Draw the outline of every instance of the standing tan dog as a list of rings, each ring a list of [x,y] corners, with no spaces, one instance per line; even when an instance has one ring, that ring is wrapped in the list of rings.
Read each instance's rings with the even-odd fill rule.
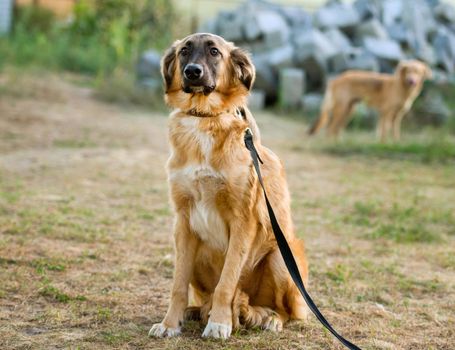
[[[290,201],[284,170],[278,157],[262,145],[256,123],[246,107],[246,99],[255,77],[254,67],[245,52],[218,36],[210,34],[194,34],[174,43],[162,59],[162,74],[164,78],[166,102],[175,110],[170,114],[169,131],[171,153],[167,166],[171,198],[175,212],[175,272],[169,308],[162,322],[154,325],[148,335],[160,337],[179,335],[184,318],[196,316],[207,322],[203,337],[228,338],[233,328],[243,325],[248,327],[255,326],[274,331],[280,331],[284,322],[291,318],[300,319],[306,316],[307,309],[304,301],[286,269],[273,234],[264,199],[249,153],[244,144],[244,135],[247,128],[252,130],[258,151],[264,163],[262,169],[265,185],[281,226],[298,262],[303,280],[307,280],[308,270],[302,241],[295,237],[290,212]],[[189,291],[196,306],[188,309]]]
[[[351,112],[357,103],[363,101],[368,105],[378,110],[379,114],[379,120],[377,130],[378,137],[383,141],[387,138],[389,132],[392,128],[394,140],[399,140],[401,124],[403,117],[410,109],[414,101],[421,92],[424,80],[431,77],[431,69],[425,64],[416,60],[402,61],[398,66],[394,74],[385,74],[363,71],[347,71],[331,81],[328,85],[321,109],[321,114],[319,118],[309,131],[310,134],[314,134],[327,124],[329,134],[336,137],[343,128],[351,121]]]

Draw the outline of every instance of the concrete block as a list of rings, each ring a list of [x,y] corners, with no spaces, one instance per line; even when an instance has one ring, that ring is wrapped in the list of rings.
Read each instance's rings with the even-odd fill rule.
[[[294,49],[292,45],[287,45],[282,47],[277,48],[271,51],[269,51],[267,60],[269,64],[272,68],[277,70],[282,67],[291,67],[294,63]]]
[[[433,46],[435,50],[435,60],[438,67],[444,69],[446,72],[451,74],[455,72],[455,34],[447,28],[445,26],[441,25],[438,29],[432,41]]]
[[[373,55],[363,50],[357,48],[353,48],[350,52],[342,53],[333,57],[329,60],[329,71],[336,73],[340,73],[346,70],[356,70],[379,71],[380,69],[379,62]]]
[[[150,78],[153,79],[157,79],[161,81],[160,65],[161,55],[157,51],[153,50],[148,50],[141,55],[139,59],[138,63],[136,67],[136,73],[139,80]]]
[[[331,28],[331,29],[324,31],[323,33],[326,37],[339,52],[349,52],[352,48],[352,46],[349,39],[344,33],[339,30],[335,28]]]
[[[328,60],[333,56],[340,52],[328,39],[322,32],[316,29],[315,29],[302,33],[295,37],[295,58],[297,66],[303,68],[306,73],[307,83],[309,90],[316,90],[322,88],[324,85],[328,67]]]
[[[361,20],[368,20],[374,18],[379,18],[380,14],[381,4],[381,0],[356,0],[353,4],[354,7],[357,11],[359,15]]]
[[[248,16],[248,20],[244,22],[244,30],[245,38],[247,41],[251,41],[255,40],[259,38],[261,34],[261,29],[260,29],[256,19],[254,16]]]
[[[257,89],[263,90],[265,92],[267,100],[275,100],[277,96],[278,83],[277,85],[278,78],[277,75],[267,61],[266,57],[263,55],[253,55],[253,62],[255,66],[256,70],[256,77],[255,81],[254,86]]]
[[[413,34],[406,26],[403,22],[398,22],[390,25],[386,27],[387,33],[388,31],[389,38],[394,40],[398,42],[403,45],[409,46],[413,39]]]
[[[432,15],[431,9],[427,2],[423,0],[415,0],[411,2],[403,2],[403,12],[402,19],[405,26],[412,34],[408,45],[413,56],[417,58],[425,61],[431,64],[435,64],[435,56],[434,51],[430,46],[427,38],[432,37],[437,29],[437,25]]]
[[[367,51],[371,53],[378,58],[383,59],[394,61],[398,61],[404,58],[404,55],[400,46],[398,43],[392,40],[385,39],[379,39],[370,37],[366,37],[363,42],[363,46]]]
[[[202,23],[203,24],[198,27],[198,32],[201,33],[218,33],[217,20],[217,18],[212,18]]]
[[[9,33],[12,25],[12,19],[13,5],[14,1],[12,0],[0,0],[0,35],[6,34]]]
[[[360,16],[356,10],[352,5],[338,2],[335,2],[330,5],[325,6],[316,11],[314,18],[314,24],[319,28],[331,28],[333,27],[345,29],[354,27],[359,24],[360,20]]]
[[[250,94],[248,98],[248,107],[253,110],[261,110],[265,108],[266,94],[263,90],[255,89],[253,89],[250,93]]]
[[[234,11],[229,12],[225,11],[219,13],[216,26],[218,34],[228,41],[241,42],[244,40],[243,29],[244,18],[242,14]]]
[[[279,102],[281,107],[288,108],[296,108],[300,106],[301,101],[301,97],[304,93],[305,87],[305,74],[302,69],[290,68],[285,68],[280,70],[279,75]]]
[[[322,32],[317,29],[314,29],[309,31],[303,32],[297,35],[294,40],[296,49],[296,61],[300,62],[304,60],[308,57],[317,55],[319,57],[324,61],[326,60],[340,51]]]
[[[446,3],[440,3],[435,6],[434,10],[434,14],[437,20],[441,21],[443,23],[450,24],[448,23],[455,24],[455,8],[453,5]]]
[[[399,22],[402,20],[403,10],[403,1],[401,0],[383,0],[382,9],[382,23],[387,27]]]
[[[304,30],[311,29],[312,25],[312,16],[301,7],[299,6],[286,6],[284,7],[279,7],[277,10],[279,14],[283,17],[291,28],[298,28]]]
[[[274,48],[279,47],[285,45],[288,41],[290,34],[290,30],[288,25],[283,17],[279,14],[273,11],[268,10],[264,10],[257,13],[256,18],[258,26],[262,34],[262,37],[264,42],[268,48]]]
[[[301,99],[301,103],[303,107],[304,111],[312,113],[319,113],[321,105],[323,101],[323,96],[322,94],[314,93],[308,93],[310,94],[305,94]]]
[[[374,18],[357,25],[355,29],[355,34],[356,38],[361,39],[368,37],[372,37],[385,40],[389,38],[387,31],[383,25],[382,25],[378,19]]]

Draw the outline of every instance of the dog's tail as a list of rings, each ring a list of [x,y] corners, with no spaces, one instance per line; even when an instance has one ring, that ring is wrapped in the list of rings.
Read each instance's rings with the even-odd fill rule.
[[[321,106],[321,110],[319,118],[317,119],[309,130],[308,133],[309,135],[313,135],[317,133],[320,129],[327,125],[329,121],[332,108],[333,108],[333,104],[332,89],[330,82],[328,86],[328,87]]]

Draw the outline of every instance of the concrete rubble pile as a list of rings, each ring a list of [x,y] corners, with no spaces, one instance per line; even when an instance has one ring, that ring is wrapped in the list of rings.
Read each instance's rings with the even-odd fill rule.
[[[293,108],[301,106],[306,101],[315,101],[315,95],[322,93],[328,79],[348,69],[356,69],[386,72],[392,72],[399,60],[416,58],[427,62],[435,71],[435,79],[446,80],[455,73],[455,7],[440,0],[357,0],[352,3],[334,0],[329,1],[312,14],[296,6],[283,6],[260,0],[249,0],[233,11],[220,12],[217,17],[201,26],[200,31],[218,34],[251,52],[257,71],[257,79],[255,85],[255,100],[270,104],[278,101],[281,106]]]
[[[248,0],[234,10],[222,12],[199,28],[199,32],[208,32],[217,34],[250,51],[257,71],[257,76],[252,99],[253,104],[258,108],[278,102],[284,107],[295,108],[302,107],[307,101],[309,109],[316,104],[326,85],[328,79],[348,69],[356,69],[386,72],[392,72],[398,62],[403,59],[416,58],[427,62],[433,69],[436,80],[443,81],[452,80],[455,72],[455,7],[440,0],[359,0],[349,3],[338,0],[330,0],[312,14],[297,6],[284,6],[261,0]],[[150,65],[159,70],[156,57],[149,54]],[[146,67],[148,63],[144,54],[138,67]]]

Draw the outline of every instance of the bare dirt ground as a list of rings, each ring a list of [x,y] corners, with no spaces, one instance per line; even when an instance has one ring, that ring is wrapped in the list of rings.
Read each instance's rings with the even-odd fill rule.
[[[160,321],[166,310],[173,269],[173,251],[170,231],[172,216],[168,201],[164,165],[167,157],[166,114],[103,103],[94,98],[90,90],[55,76],[13,77],[3,74],[0,78],[0,349],[342,349],[312,316],[308,322],[292,322],[278,335],[257,330],[239,330],[227,341],[201,340],[203,326],[196,323],[185,324],[183,336],[173,339],[149,339],[147,333],[152,324]],[[275,150],[285,163],[293,200],[293,214],[299,235],[305,238],[310,265],[310,292],[325,315],[341,333],[365,349],[455,349],[455,168],[451,162],[426,163],[415,159],[380,158],[353,153],[338,156],[324,151],[327,141],[307,139],[303,122],[267,113],[256,113],[265,144]],[[373,133],[349,134],[345,137],[370,140]]]

